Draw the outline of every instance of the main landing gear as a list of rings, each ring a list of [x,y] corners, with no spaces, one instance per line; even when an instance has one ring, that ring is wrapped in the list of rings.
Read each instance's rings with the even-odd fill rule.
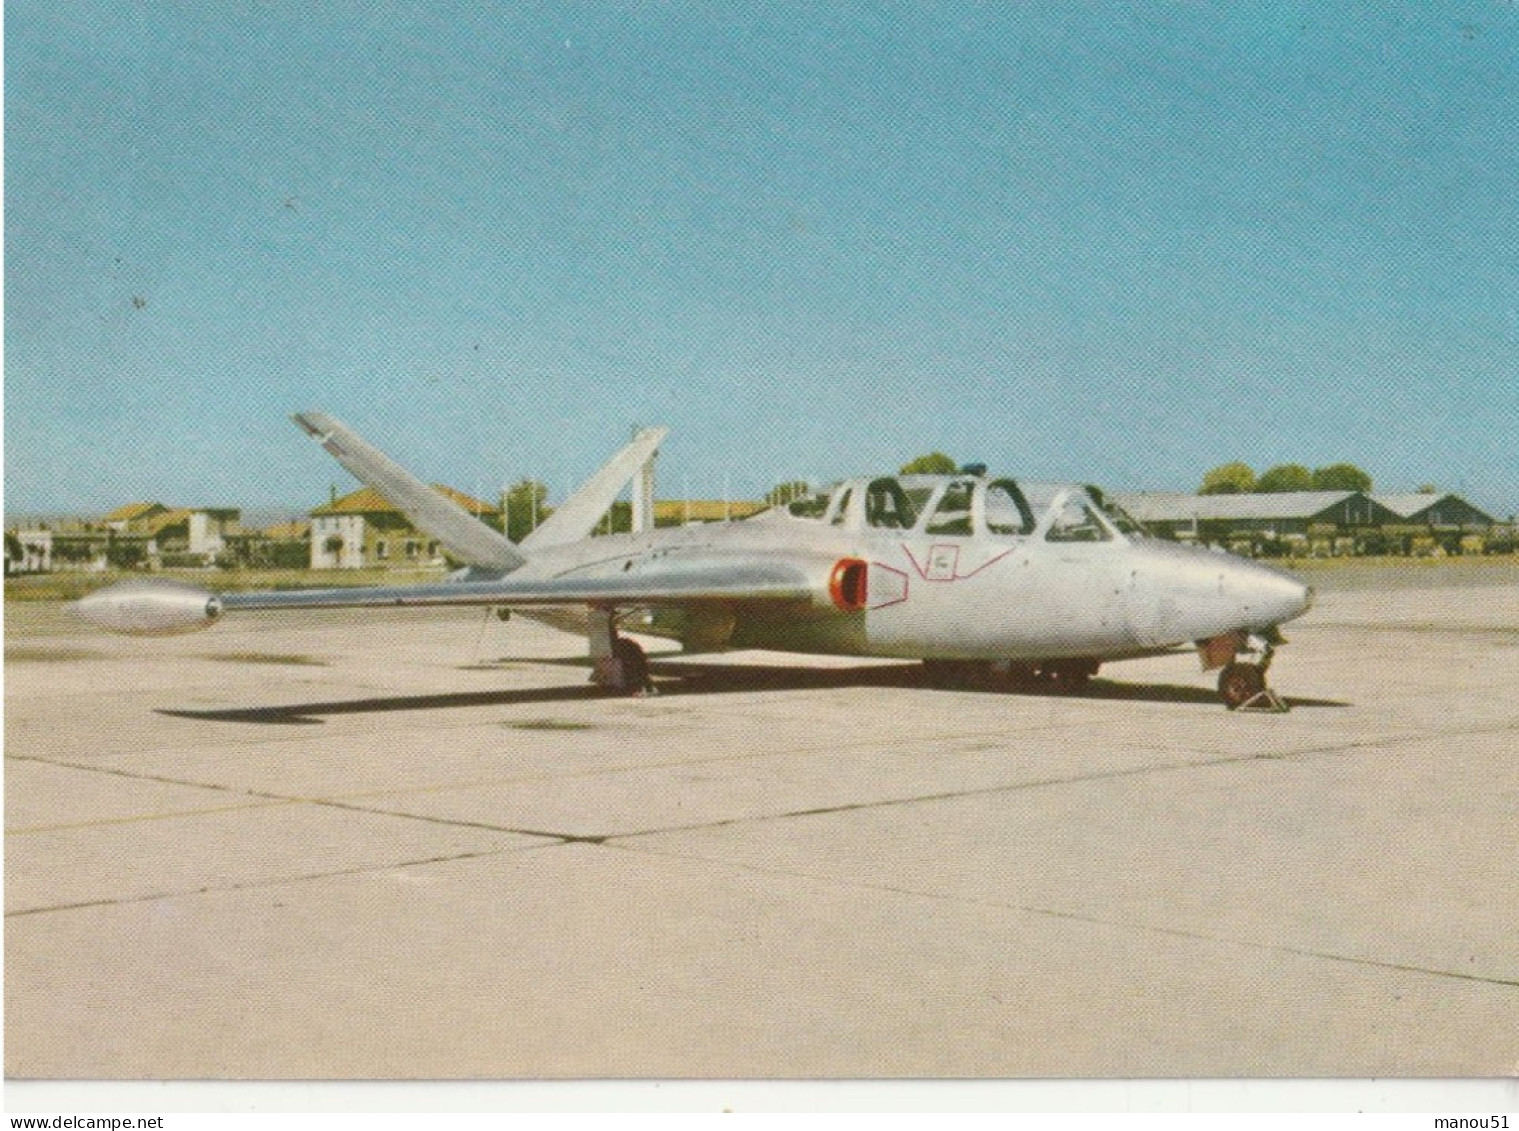
[[[639,644],[616,634],[615,614],[608,610],[592,609],[590,616],[589,639],[592,664],[591,682],[610,695],[641,696],[654,694],[646,653]]]

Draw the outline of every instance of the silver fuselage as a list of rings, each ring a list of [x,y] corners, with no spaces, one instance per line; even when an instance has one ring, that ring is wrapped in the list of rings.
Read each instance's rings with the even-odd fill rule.
[[[628,620],[625,628],[682,638],[692,650],[743,648],[910,658],[1033,660],[1075,657],[1114,659],[1149,654],[1234,631],[1264,631],[1302,614],[1312,602],[1309,587],[1285,572],[1221,552],[1143,537],[1098,514],[1084,487],[1045,488],[1046,513],[1033,516],[1030,531],[993,533],[988,527],[977,485],[968,532],[930,531],[930,507],[949,487],[918,476],[910,482],[935,493],[912,524],[886,528],[871,525],[864,507],[837,502],[852,484],[840,484],[833,507],[821,518],[799,518],[778,507],[746,521],[602,537],[545,551],[513,578],[629,577],[651,579],[696,564],[812,560],[822,576],[835,561],[864,561],[868,579],[861,607],[847,610],[820,600],[782,604],[734,601],[696,613],[656,612]],[[1060,515],[1076,505],[1087,510],[1089,541],[1052,537]],[[868,481],[859,480],[850,498],[861,500]]]
[[[1220,552],[1151,539],[1086,487],[1033,485],[969,476],[915,476],[848,480],[825,497],[767,511],[751,520],[583,539],[539,547],[514,569],[472,567],[442,583],[413,586],[216,594],[172,583],[129,582],[89,595],[78,604],[81,614],[104,629],[159,636],[209,627],[225,611],[355,607],[484,605],[516,608],[563,627],[586,627],[592,621],[679,639],[690,652],[745,648],[939,660],[1046,661],[1077,658],[1098,662],[1161,652],[1182,644],[1240,638],[1224,654],[1308,610],[1312,593],[1302,582],[1278,570]],[[611,647],[604,628],[592,638]]]

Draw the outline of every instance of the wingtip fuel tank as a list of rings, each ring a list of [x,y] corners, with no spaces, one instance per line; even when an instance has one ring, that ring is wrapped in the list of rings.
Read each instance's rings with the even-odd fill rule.
[[[94,626],[117,633],[138,636],[167,636],[199,631],[215,623],[222,611],[220,598],[203,589],[170,581],[129,581],[116,584],[89,594],[76,603],[75,608],[79,616]]]

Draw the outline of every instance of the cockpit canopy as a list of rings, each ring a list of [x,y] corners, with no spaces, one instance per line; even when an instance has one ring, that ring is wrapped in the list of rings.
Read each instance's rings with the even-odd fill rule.
[[[1020,484],[1012,479],[990,479],[975,475],[936,476],[908,475],[843,481],[823,491],[791,503],[785,509],[794,517],[850,529],[911,531],[939,537],[1041,537],[1049,541],[1100,542],[1144,536],[1143,528],[1114,504],[1106,503],[1098,489],[1079,485]]]

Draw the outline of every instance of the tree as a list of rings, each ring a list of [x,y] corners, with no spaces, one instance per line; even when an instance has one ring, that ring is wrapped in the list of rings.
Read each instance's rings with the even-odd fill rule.
[[[610,506],[608,510],[597,523],[593,531],[593,535],[602,535],[632,532],[632,503],[626,500],[616,500]]]
[[[1356,466],[1346,463],[1340,463],[1313,470],[1312,476],[1313,489],[1325,491],[1347,491],[1366,492],[1372,489],[1372,477]]]
[[[1213,468],[1205,474],[1199,493],[1205,495],[1250,493],[1256,488],[1256,478],[1254,472],[1248,465],[1241,462],[1233,462]]]
[[[912,460],[900,468],[900,474],[906,475],[921,474],[953,474],[958,468],[956,462],[941,452],[936,451]]]
[[[1313,476],[1309,469],[1299,463],[1273,466],[1261,475],[1255,486],[1255,492],[1270,493],[1308,491],[1313,489]]]
[[[783,506],[802,498],[807,497],[811,492],[811,486],[804,480],[793,480],[778,484],[766,494],[765,501],[772,506]]]
[[[97,558],[97,546],[86,540],[74,539],[63,539],[55,542],[53,555],[56,559],[72,563],[87,562]]]
[[[1439,493],[1437,485],[1431,484],[1423,484],[1417,488],[1417,493],[1422,494],[1433,495]]]
[[[523,479],[508,488],[504,500],[506,536],[515,543],[520,542],[552,513],[546,506],[547,488],[540,480]]]
[[[113,567],[119,569],[135,569],[147,560],[147,547],[141,540],[118,540],[112,539],[108,544],[106,552],[107,561]]]
[[[251,547],[248,564],[256,568],[277,569],[298,569],[306,567],[310,560],[310,547],[305,541],[289,540],[290,541],[264,542]]]

